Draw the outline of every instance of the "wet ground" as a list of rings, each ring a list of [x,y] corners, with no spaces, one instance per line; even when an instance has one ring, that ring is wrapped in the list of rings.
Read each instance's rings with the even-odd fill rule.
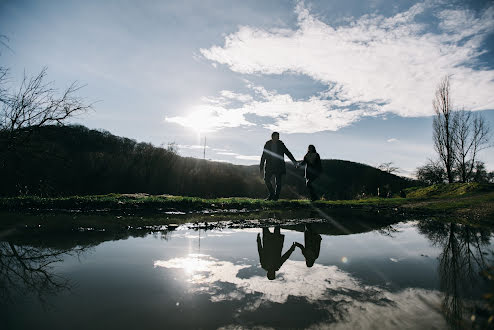
[[[127,217],[100,219],[95,215],[43,215],[3,214],[0,238],[0,285],[1,301],[0,318],[7,329],[80,329],[275,328],[305,328],[366,329],[486,327],[491,312],[482,295],[493,291],[492,283],[480,273],[493,264],[492,231],[488,228],[475,228],[451,222],[382,217],[377,214],[312,214],[305,217],[275,214],[262,217],[251,214],[218,221],[209,215],[194,218],[172,215],[165,221]],[[134,227],[127,224],[133,221],[139,222]]]

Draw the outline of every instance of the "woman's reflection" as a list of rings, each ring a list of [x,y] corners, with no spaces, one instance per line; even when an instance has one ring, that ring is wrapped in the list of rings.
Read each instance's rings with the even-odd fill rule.
[[[285,261],[288,259],[295,249],[295,243],[293,243],[288,251],[282,255],[282,252],[284,240],[284,236],[280,232],[280,227],[276,226],[273,233],[270,232],[269,228],[263,228],[262,244],[260,234],[257,235],[257,243],[261,266],[267,271],[267,277],[270,281],[275,279],[275,272],[279,270]]]
[[[314,232],[311,224],[306,224],[304,232],[304,245],[299,243],[295,243],[300,249],[305,258],[307,267],[312,267],[316,259],[319,257],[321,242],[322,239],[320,235]]]

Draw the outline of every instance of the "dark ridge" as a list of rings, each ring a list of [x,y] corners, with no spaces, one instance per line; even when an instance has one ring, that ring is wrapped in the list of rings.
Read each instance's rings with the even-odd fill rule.
[[[113,135],[109,131],[92,130],[80,125],[47,126],[33,132],[29,132],[29,143],[21,143],[13,150],[7,151],[4,133],[0,132],[0,142],[2,162],[0,177],[1,183],[0,192],[1,196],[13,196],[22,194],[44,196],[56,196],[143,192],[151,194],[169,194],[210,198],[221,197],[265,197],[266,191],[257,165],[243,166],[179,156],[171,150]],[[380,196],[398,195],[404,188],[417,185],[415,181],[388,173],[367,165],[349,161],[332,159],[322,161],[324,174],[316,181],[318,193],[326,199],[351,199],[363,196],[376,196],[379,188]],[[300,198],[306,195],[302,169],[296,169],[288,163],[282,198]]]

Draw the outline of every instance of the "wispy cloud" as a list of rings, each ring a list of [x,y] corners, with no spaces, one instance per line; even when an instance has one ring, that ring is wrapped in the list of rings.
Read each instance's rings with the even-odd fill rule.
[[[185,145],[179,144],[176,146],[180,149],[204,149],[204,148],[208,149],[211,147],[207,146],[206,147],[203,145]]]
[[[253,160],[257,161],[260,160],[261,156],[257,155],[243,155],[233,152],[217,152],[217,155],[231,156],[237,159],[244,160]]]
[[[238,155],[237,153],[231,152],[217,152],[218,155],[234,156]]]
[[[386,141],[389,143],[395,143],[400,141],[396,138],[391,138]]]
[[[327,98],[328,92],[303,100],[295,100],[288,94],[279,94],[274,91],[269,91],[261,86],[257,86],[247,83],[247,87],[253,92],[254,97],[247,98],[242,93],[242,97],[245,101],[240,107],[232,108],[223,96],[204,98],[202,106],[194,107],[187,115],[168,118],[164,120],[203,132],[210,132],[223,128],[256,125],[244,116],[249,114],[271,119],[275,122],[262,124],[263,128],[288,133],[309,133],[327,130],[335,131],[356,121],[361,117],[379,114],[379,109],[373,104],[356,103]],[[234,92],[223,90],[222,95],[229,93],[235,94]],[[236,97],[236,101],[240,101],[240,97]],[[346,107],[352,106],[351,110]]]
[[[288,133],[308,133],[327,130],[337,130],[354,122],[365,116],[376,116],[387,112],[407,117],[432,115],[431,99],[437,83],[441,77],[447,74],[453,74],[453,95],[458,104],[472,110],[494,109],[494,70],[475,68],[476,60],[482,53],[482,43],[488,33],[494,32],[494,5],[479,15],[462,8],[444,10],[430,2],[417,3],[408,10],[389,17],[366,15],[340,26],[334,27],[317,18],[300,2],[296,7],[298,29],[269,30],[247,26],[240,27],[238,31],[225,37],[224,45],[199,50],[202,55],[213,62],[226,65],[230,70],[243,74],[257,74],[266,75],[288,73],[304,74],[328,86],[327,91],[301,100],[294,99],[288,94],[279,94],[259,86],[251,86],[252,95],[237,93],[233,91],[221,91],[219,96],[206,99],[204,104],[192,110],[189,115],[170,118],[165,120],[196,129],[210,131],[223,128],[255,125],[244,116],[249,113],[275,120],[262,126]],[[417,17],[424,13],[433,14],[438,19],[427,24],[419,22]],[[241,106],[233,105],[232,101],[241,102]]]
[[[176,123],[202,133],[215,131],[222,128],[254,125],[246,120],[243,112],[238,109],[228,109],[221,106],[209,105],[203,105],[201,106],[193,107],[190,111],[188,115],[184,116],[166,117],[165,120],[172,123]]]
[[[237,155],[236,157],[237,159],[246,160],[254,160],[259,161],[261,158],[261,156],[255,155]]]

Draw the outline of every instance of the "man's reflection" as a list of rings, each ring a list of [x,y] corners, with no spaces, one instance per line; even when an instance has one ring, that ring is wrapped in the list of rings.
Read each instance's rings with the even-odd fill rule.
[[[280,227],[276,226],[273,233],[270,232],[269,228],[263,228],[262,244],[260,234],[257,235],[257,243],[261,266],[267,271],[267,277],[270,281],[275,279],[275,272],[279,270],[285,261],[288,259],[295,249],[295,243],[293,243],[288,251],[282,255],[282,251],[284,242],[284,236],[280,232]]]
[[[297,242],[295,243],[300,249],[305,258],[307,267],[312,267],[316,259],[319,257],[321,242],[322,239],[320,235],[314,232],[311,224],[306,224],[304,232],[304,245]]]

